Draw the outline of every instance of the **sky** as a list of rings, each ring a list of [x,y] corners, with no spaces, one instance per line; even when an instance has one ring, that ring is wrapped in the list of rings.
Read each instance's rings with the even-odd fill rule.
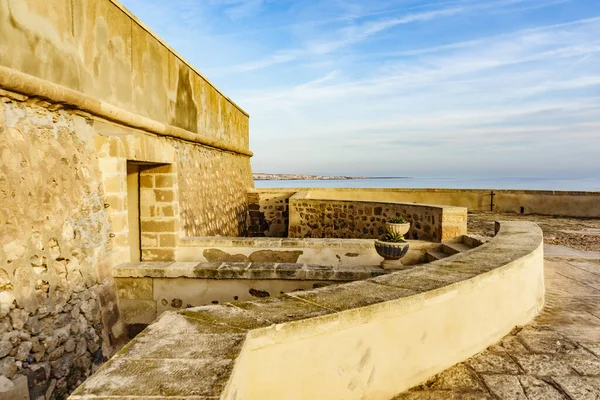
[[[170,0],[120,0],[129,9],[250,115],[250,144],[253,172],[307,174],[379,176],[469,176],[592,177],[600,175],[600,0]]]

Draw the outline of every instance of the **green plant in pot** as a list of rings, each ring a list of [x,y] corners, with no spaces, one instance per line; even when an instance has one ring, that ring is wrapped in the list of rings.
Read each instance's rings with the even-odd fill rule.
[[[407,268],[401,263],[401,258],[405,256],[409,249],[409,244],[405,239],[403,235],[388,232],[379,239],[375,241],[375,249],[380,256],[384,258],[384,261],[382,261],[381,266],[386,269],[402,269]]]
[[[408,232],[410,228],[410,223],[406,219],[401,216],[399,216],[392,219],[385,223],[385,227],[387,232],[391,234],[393,233],[395,234],[404,236]]]

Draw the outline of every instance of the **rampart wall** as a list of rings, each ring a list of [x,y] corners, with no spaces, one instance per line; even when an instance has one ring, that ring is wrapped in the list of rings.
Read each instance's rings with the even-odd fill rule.
[[[262,299],[229,302],[222,304],[164,313],[69,397],[74,400],[120,396],[136,399],[152,398],[167,393],[174,397],[198,397],[230,399],[389,399],[485,349],[515,328],[528,323],[540,312],[544,303],[543,233],[535,224],[527,222],[501,222],[496,237],[477,248],[429,264],[360,281]]]
[[[128,167],[139,167],[140,258],[156,260],[173,258],[178,239],[182,235],[238,235],[246,231],[247,204],[246,189],[252,185],[248,145],[248,116],[119,4],[110,0],[84,1],[58,0],[0,0],[0,303],[0,374],[12,379],[20,375],[28,377],[30,397],[64,398],[128,339],[119,310],[111,268],[129,260],[132,243],[128,186]]]
[[[356,204],[360,202],[391,202],[433,204],[441,204],[450,206],[465,207],[471,212],[490,211],[505,213],[537,214],[589,218],[600,218],[600,192],[547,191],[525,190],[494,190],[448,189],[375,189],[333,188],[329,189],[315,188],[268,188],[248,190],[248,200],[250,213],[249,236],[287,237],[289,233],[290,209],[290,199],[298,193],[307,193],[309,198]]]

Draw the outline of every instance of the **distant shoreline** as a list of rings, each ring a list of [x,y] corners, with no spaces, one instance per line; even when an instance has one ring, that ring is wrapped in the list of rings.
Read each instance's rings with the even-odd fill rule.
[[[311,175],[289,174],[275,174],[253,173],[253,179],[257,181],[266,180],[353,180],[376,179],[410,179],[410,177],[377,177],[355,176],[333,176]]]

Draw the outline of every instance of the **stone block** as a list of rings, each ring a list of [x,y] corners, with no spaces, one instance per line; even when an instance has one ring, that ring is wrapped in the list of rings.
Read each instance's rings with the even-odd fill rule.
[[[156,175],[155,180],[155,187],[158,188],[170,188],[174,186],[175,180],[173,175]]]
[[[148,278],[115,278],[118,299],[123,300],[153,300],[153,278]]]
[[[28,381],[26,376],[22,375],[18,375],[11,380],[4,376],[0,375],[0,399],[13,400],[29,400],[30,398],[29,394]]]
[[[158,248],[156,249],[142,249],[142,261],[171,261],[175,260],[175,249]]]
[[[159,236],[159,246],[162,247],[173,248],[177,246],[178,235],[174,233],[161,233]]]
[[[166,220],[141,220],[141,227],[142,231],[147,232],[175,232],[176,223],[175,219],[170,219]]]
[[[514,357],[524,370],[529,374],[540,376],[554,376],[573,375],[575,372],[566,361],[559,357],[546,354],[515,354]]]
[[[124,175],[115,175],[113,176],[107,177],[104,181],[105,193],[110,194],[120,194],[126,192],[125,179]]]
[[[157,315],[156,306],[156,302],[152,300],[119,300],[119,306],[122,319],[127,325],[134,324],[150,324],[155,320]]]
[[[152,248],[159,247],[159,234],[151,233],[142,233],[141,236],[141,243],[142,247],[147,248]]]
[[[156,202],[173,202],[174,197],[174,193],[173,190],[157,189],[154,190],[154,191]]]
[[[141,188],[154,188],[154,175],[152,174],[140,174],[140,179],[139,183]]]

